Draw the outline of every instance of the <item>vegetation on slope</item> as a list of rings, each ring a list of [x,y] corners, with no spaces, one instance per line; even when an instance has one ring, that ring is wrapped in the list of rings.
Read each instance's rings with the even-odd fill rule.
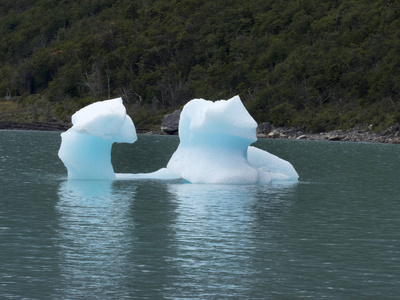
[[[276,126],[299,126],[312,131],[321,131],[373,124],[384,128],[400,121],[400,6],[398,1],[341,0],[217,0],[211,1],[189,0],[143,0],[139,1],[121,0],[27,0],[15,1],[5,0],[0,2],[0,101],[17,102],[20,109],[32,112],[28,117],[48,121],[55,118],[67,121],[72,113],[81,107],[95,101],[122,96],[130,114],[139,128],[159,123],[163,114],[184,105],[188,100],[199,97],[212,100],[227,99],[238,93],[257,122],[270,121]]]

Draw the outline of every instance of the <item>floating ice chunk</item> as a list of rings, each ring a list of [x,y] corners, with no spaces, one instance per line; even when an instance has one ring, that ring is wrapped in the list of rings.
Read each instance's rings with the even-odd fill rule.
[[[67,131],[61,134],[62,142],[58,154],[68,171],[68,179],[115,179],[116,177],[111,162],[111,147],[114,142],[125,142],[132,143],[137,140],[136,129],[131,119],[127,114],[121,98],[97,102],[87,106],[76,112],[72,117],[72,122],[73,126]]]
[[[167,168],[187,181],[194,183],[240,184],[263,184],[278,180],[297,180],[297,173],[289,163],[265,151],[248,146],[257,140],[256,135],[257,124],[244,107],[238,95],[228,100],[222,100],[214,102],[201,99],[194,99],[186,104],[181,113],[179,127],[180,144],[168,163]]]
[[[239,97],[237,96],[227,101],[222,100],[214,102],[201,99],[193,99],[185,105],[181,113],[179,127],[180,144],[168,163],[167,168],[188,181],[194,183],[248,184],[257,182],[258,176],[257,171],[248,164],[246,157],[247,146],[256,140],[256,130],[257,124],[244,107]]]
[[[193,183],[240,184],[263,184],[279,181],[297,181],[298,175],[291,164],[265,151],[250,146],[256,139],[256,123],[246,110],[238,96],[228,100],[222,100],[213,102],[202,99],[195,99],[186,104],[181,114],[179,128],[180,144],[168,163],[167,167],[151,173],[131,174],[115,174],[111,162],[111,147],[114,142],[135,142],[137,138],[135,127],[130,117],[126,115],[126,111],[121,98],[97,102],[81,109],[72,116],[73,125],[68,131],[61,134],[62,140],[58,155],[68,170],[68,179],[117,179],[122,180],[145,179],[175,180],[180,178]]]

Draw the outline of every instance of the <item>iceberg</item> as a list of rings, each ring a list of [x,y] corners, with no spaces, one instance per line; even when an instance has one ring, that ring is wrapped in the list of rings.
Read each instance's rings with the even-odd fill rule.
[[[100,101],[89,105],[76,112],[72,117],[72,127],[61,135],[61,144],[58,154],[68,171],[68,179],[116,179],[116,175],[111,163],[111,150],[113,142],[122,143],[134,143],[137,139],[136,130],[133,121],[127,114],[121,98],[108,100]]]
[[[179,133],[180,143],[177,149],[167,164],[167,169],[189,182],[194,183],[227,184],[267,184],[272,182],[297,181],[298,175],[293,166],[288,162],[274,155],[250,145],[257,140],[256,133],[257,124],[248,112],[242,103],[238,95],[228,100],[221,100],[214,102],[201,99],[193,99],[185,105],[181,113],[179,125]]]
[[[192,183],[229,184],[267,184],[273,182],[292,182],[297,181],[298,175],[293,166],[288,162],[263,150],[250,145],[257,140],[256,133],[257,124],[245,108],[238,95],[228,100],[221,100],[214,102],[202,99],[193,99],[186,104],[181,112],[179,124],[179,132],[180,144],[168,162],[167,166],[151,173],[129,174],[115,174],[111,161],[111,150],[113,142],[122,143],[134,143],[137,139],[136,131],[133,121],[127,114],[121,98],[96,102],[81,109],[72,116],[72,127],[67,131],[61,134],[61,144],[58,154],[68,171],[68,179],[75,179],[136,180],[141,179],[174,180],[180,179]]]

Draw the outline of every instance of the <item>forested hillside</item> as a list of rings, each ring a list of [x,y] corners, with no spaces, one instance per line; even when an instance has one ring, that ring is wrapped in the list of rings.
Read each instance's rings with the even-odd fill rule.
[[[276,126],[301,126],[309,130],[318,131],[374,124],[378,127],[386,127],[400,121],[400,6],[398,1],[380,0],[329,0],[215,0],[211,1],[195,0],[63,0],[2,0],[0,4],[0,108],[25,110],[24,118],[66,121],[76,109],[95,101],[122,96],[130,114],[138,126],[158,125],[163,114],[179,108],[189,100],[198,97],[212,100],[223,99],[239,94],[251,114],[258,122],[269,121]]]

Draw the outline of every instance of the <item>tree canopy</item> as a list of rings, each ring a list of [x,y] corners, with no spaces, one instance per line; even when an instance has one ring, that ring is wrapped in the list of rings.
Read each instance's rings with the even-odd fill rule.
[[[28,0],[15,1],[5,0],[0,2],[0,98],[32,99],[33,103],[39,98],[53,108],[52,115],[66,115],[73,109],[95,101],[122,96],[135,122],[151,122],[151,117],[158,113],[179,108],[192,98],[223,99],[239,94],[249,111],[257,122],[270,121],[276,126],[300,126],[314,131],[368,124],[387,126],[400,122],[400,5],[398,1],[382,0],[317,0],[219,0],[211,1],[189,0],[142,0],[138,1],[122,0]]]

